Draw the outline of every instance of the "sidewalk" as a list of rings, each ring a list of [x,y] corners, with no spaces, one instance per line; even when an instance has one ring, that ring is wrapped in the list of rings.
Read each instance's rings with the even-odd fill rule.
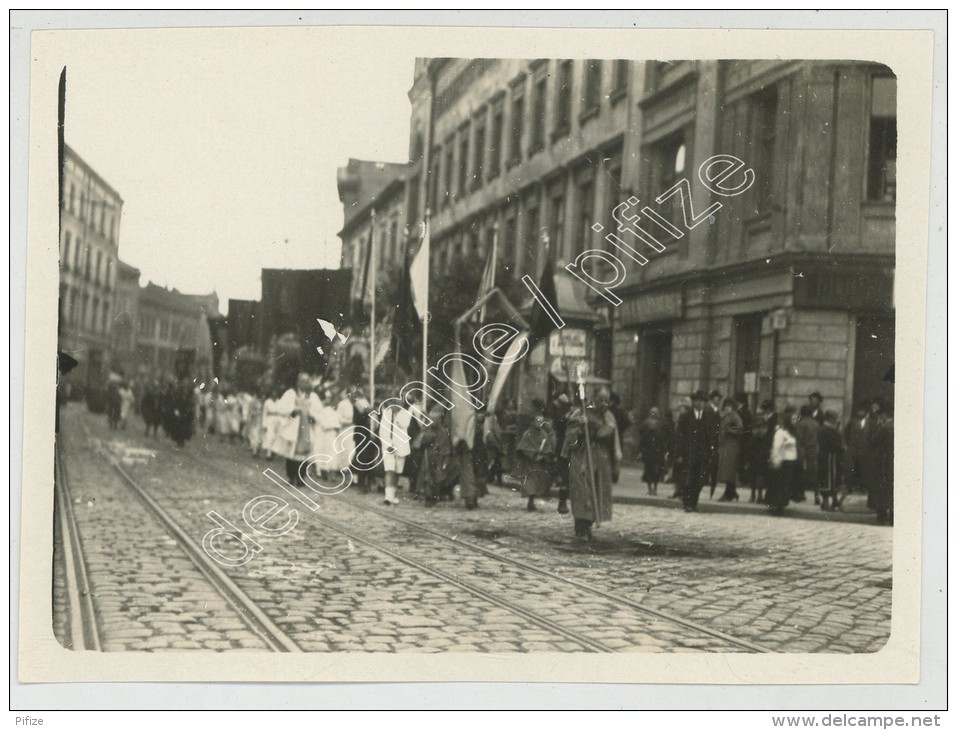
[[[673,483],[662,483],[658,485],[658,496],[648,496],[647,485],[640,479],[643,471],[640,463],[622,464],[619,482],[612,487],[613,503],[627,504],[678,510],[683,510],[681,499],[671,499],[675,487]],[[862,512],[825,511],[814,504],[813,495],[809,492],[807,501],[802,503],[790,502],[782,517],[844,523],[871,524],[876,526],[876,516],[872,511]],[[702,489],[698,507],[699,513],[752,514],[758,516],[771,517],[767,505],[748,502],[751,492],[749,487],[738,487],[739,501],[730,503],[717,501],[725,488],[719,484],[713,499],[709,499],[710,488],[706,486]],[[489,485],[490,489],[512,490],[508,487]],[[556,498],[557,490],[554,486],[551,491],[552,500]]]

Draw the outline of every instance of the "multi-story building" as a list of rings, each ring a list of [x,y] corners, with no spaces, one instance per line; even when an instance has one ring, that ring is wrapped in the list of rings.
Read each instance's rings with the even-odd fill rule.
[[[893,294],[896,133],[895,79],[885,67],[859,63],[815,61],[709,61],[641,62],[588,59],[418,59],[411,91],[410,161],[405,174],[408,228],[431,213],[433,271],[446,271],[452,262],[486,252],[497,230],[499,257],[517,275],[538,275],[549,247],[558,264],[570,264],[587,249],[618,253],[627,274],[615,291],[623,301],[613,306],[576,279],[557,291],[586,291],[595,317],[579,311],[586,336],[568,338],[591,361],[593,373],[609,378],[626,403],[642,414],[653,405],[673,408],[697,388],[747,393],[753,405],[767,398],[801,405],[815,389],[825,396],[825,405],[846,416],[852,400],[891,394],[885,375],[894,358]],[[619,231],[614,209],[629,199],[651,207],[658,217],[653,233],[660,241],[644,265],[631,261],[609,243],[608,232]],[[736,156],[754,172],[754,183],[741,195],[719,196],[701,183],[697,173],[703,161],[720,154]],[[613,273],[594,260],[581,262],[598,279],[614,280]],[[685,227],[681,199],[694,205],[689,215],[709,214]],[[687,180],[687,194],[655,199]]]
[[[196,378],[211,379],[213,371],[213,350],[208,317],[218,312],[218,298],[215,294],[199,295],[188,295],[149,282],[139,293],[137,317],[137,361],[140,375],[157,376],[174,376],[178,368],[178,363],[188,363],[190,372]]]
[[[59,348],[79,361],[79,365],[70,377],[73,384],[85,390],[96,389],[102,385],[110,368],[111,328],[114,312],[120,226],[123,203],[121,196],[68,145],[64,145],[64,152],[60,201],[60,315]]]
[[[363,299],[362,285],[371,286],[372,276],[366,280],[366,262],[373,234],[373,215],[374,211],[376,254],[376,273],[397,267],[403,260],[406,224],[405,210],[406,198],[406,165],[350,159],[347,166],[338,170],[337,181],[340,200],[343,204],[344,225],[338,234],[341,241],[341,268],[353,270],[351,298],[355,301]]]
[[[885,378],[894,361],[894,321],[896,81],[888,68],[869,64],[822,61],[687,61],[649,64],[640,101],[640,160],[638,185],[624,192],[652,205],[681,230],[685,221],[676,196],[659,205],[653,201],[682,178],[688,179],[696,216],[718,203],[705,225],[698,225],[677,240],[655,229],[666,250],[651,256],[648,266],[630,266],[627,283],[617,292],[625,301],[612,309],[615,330],[613,382],[621,393],[642,412],[652,405],[672,407],[698,387],[748,395],[752,406],[765,399],[801,406],[813,390],[823,394],[826,406],[847,417],[853,401],[892,396],[892,384]],[[700,183],[699,166],[714,155],[734,155],[752,169],[755,181],[741,195],[719,196]]]
[[[516,281],[526,273],[537,281],[549,250],[558,265],[569,262],[600,239],[592,224],[609,220],[612,209],[637,179],[639,106],[644,66],[627,60],[573,59],[437,59],[418,59],[411,93],[412,115],[407,200],[410,220],[420,220],[430,211],[432,270],[445,271],[456,261],[483,259],[497,234],[497,258]],[[530,357],[538,381],[549,370],[561,380],[569,372],[567,359],[579,359],[588,352],[596,376],[611,378],[611,326],[606,311],[589,306],[559,266],[559,308],[570,322],[561,347],[537,348]]]

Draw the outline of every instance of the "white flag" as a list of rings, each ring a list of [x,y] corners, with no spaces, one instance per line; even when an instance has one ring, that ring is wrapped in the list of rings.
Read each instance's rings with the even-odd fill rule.
[[[494,411],[499,398],[503,391],[509,375],[512,370],[520,352],[523,346],[527,346],[528,332],[524,331],[513,339],[503,359],[503,363],[497,370],[490,393],[488,407],[489,412]]]
[[[430,237],[428,224],[426,220],[423,224],[423,234],[420,246],[410,266],[409,271],[413,301],[419,318],[424,321],[428,311],[429,289],[429,275]]]

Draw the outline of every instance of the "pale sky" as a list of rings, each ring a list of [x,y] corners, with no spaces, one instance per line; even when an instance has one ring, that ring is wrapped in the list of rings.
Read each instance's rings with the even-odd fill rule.
[[[119,242],[119,258],[141,269],[141,284],[149,280],[194,294],[217,290],[225,312],[227,298],[260,298],[261,268],[338,268],[342,208],[336,188],[336,170],[351,157],[396,162],[407,160],[413,63],[410,51],[353,44],[338,47],[303,34],[255,33],[231,29],[217,31],[77,32],[85,42],[68,45],[65,139],[125,200]]]

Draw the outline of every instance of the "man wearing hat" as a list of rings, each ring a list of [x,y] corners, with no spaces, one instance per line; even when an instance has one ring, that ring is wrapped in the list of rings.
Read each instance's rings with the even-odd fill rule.
[[[703,391],[697,389],[692,396],[692,408],[679,417],[676,430],[676,468],[682,471],[684,478],[683,504],[685,512],[696,512],[700,491],[704,484],[709,481],[711,465],[716,453],[716,440],[720,422],[718,416],[708,404],[708,399]]]

